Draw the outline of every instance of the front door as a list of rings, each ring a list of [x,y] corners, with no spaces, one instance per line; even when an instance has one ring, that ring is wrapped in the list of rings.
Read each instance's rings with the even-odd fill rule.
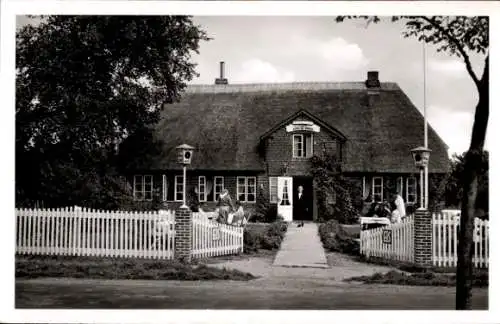
[[[293,177],[278,177],[278,204],[277,209],[278,215],[281,215],[284,219],[284,221],[291,222],[293,219],[293,192],[292,194],[293,186]]]
[[[293,220],[309,221],[313,220],[313,184],[312,177],[294,177],[293,188],[293,199],[294,203],[293,210]]]

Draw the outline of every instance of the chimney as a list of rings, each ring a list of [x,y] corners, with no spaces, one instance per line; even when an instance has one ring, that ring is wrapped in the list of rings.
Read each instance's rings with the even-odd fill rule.
[[[215,84],[218,85],[227,85],[228,83],[228,81],[225,77],[225,63],[226,62],[222,61],[220,63],[220,78],[216,78],[215,80]]]
[[[367,79],[365,82],[367,88],[380,88],[379,73],[378,71],[368,71],[367,75]]]

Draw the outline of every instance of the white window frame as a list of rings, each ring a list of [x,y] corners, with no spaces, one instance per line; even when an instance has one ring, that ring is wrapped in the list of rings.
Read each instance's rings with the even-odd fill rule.
[[[292,154],[293,158],[304,158],[304,156],[298,155],[298,149],[296,149],[296,143],[297,143],[296,139],[298,138],[302,139],[300,141],[301,145],[300,149],[302,153],[306,153],[304,151],[304,138],[303,134],[293,134],[292,137],[293,145]]]
[[[269,177],[269,199],[270,203],[277,203],[278,201],[278,177]],[[273,200],[273,186],[275,189],[275,198],[277,198]],[[275,180],[275,184],[271,183]]]
[[[164,173],[162,176],[162,201],[167,201],[168,187],[167,177]]]
[[[198,198],[200,202],[205,202],[207,201],[206,184],[206,177],[204,176],[199,176],[198,179]],[[200,189],[203,187],[203,190]]]
[[[176,175],[175,177],[174,196],[174,201],[177,202],[183,202],[184,200],[184,196],[183,198],[184,192],[184,187],[183,176],[181,175]],[[176,198],[178,194],[181,194],[182,198],[180,200]],[[182,188],[181,191],[178,191],[178,186],[179,184]],[[177,180],[180,179],[182,180]]]
[[[382,202],[384,198],[383,191],[383,177],[373,177],[372,180],[372,201],[377,202]],[[380,187],[380,199],[382,200],[378,201],[376,200],[375,189],[376,187]],[[381,180],[381,184],[376,186],[375,183],[376,179],[377,180],[379,179]]]
[[[255,203],[256,201],[257,187],[256,177],[248,176],[239,176],[238,175],[236,184],[237,190],[237,194],[236,198],[242,202],[249,203]],[[254,188],[253,192],[254,198],[252,201],[248,200],[249,190],[250,186],[249,183],[249,179],[253,179],[253,184],[254,182],[253,188]],[[244,191],[241,191],[240,184],[240,179],[243,179],[244,181],[243,187]],[[244,200],[239,199],[240,195],[244,195]]]
[[[418,198],[417,193],[418,195],[417,181],[416,177],[412,176],[407,178],[406,179],[406,202],[410,204],[413,204],[417,202]],[[409,181],[411,178],[414,182],[414,186],[413,184],[414,190],[414,191],[412,195],[414,196],[414,200],[412,202],[409,198],[410,194],[409,193]]]
[[[312,133],[310,134],[293,134],[292,137],[292,157],[295,158],[308,158],[313,156],[314,154],[314,138]],[[301,138],[301,148],[300,148],[303,155],[299,156],[298,154],[297,156],[298,150],[296,150],[296,138]],[[310,146],[309,148],[310,154],[308,154],[307,148],[305,144],[306,138],[308,136],[310,136],[311,140]]]
[[[399,196],[400,194],[402,198],[403,197],[404,189],[403,177],[401,176],[397,178],[397,182],[399,183],[399,186],[401,190],[401,192],[398,192]],[[397,189],[397,184],[396,186],[396,191]]]
[[[154,188],[153,186],[154,184],[152,175],[134,175],[133,180],[133,196],[134,200],[139,201],[151,201],[153,200]],[[146,178],[147,176],[150,180],[151,186],[151,191],[147,191],[151,193],[151,199],[147,199],[145,198],[146,194],[146,188],[145,190],[146,184]],[[140,199],[137,198],[136,195],[138,191],[136,190],[136,180],[139,176],[141,180],[141,189],[139,192],[143,193],[142,194],[142,198]]]
[[[216,202],[218,198],[217,195],[220,195],[224,189],[224,177],[222,176],[215,176],[214,179],[214,183],[213,190],[214,194],[213,195],[213,200]],[[220,179],[222,180],[220,191],[217,190],[217,180]]]

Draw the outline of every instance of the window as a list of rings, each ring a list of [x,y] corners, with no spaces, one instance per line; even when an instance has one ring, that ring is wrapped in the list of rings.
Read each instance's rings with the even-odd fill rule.
[[[406,199],[407,203],[416,203],[417,199],[417,182],[415,177],[410,177],[406,179]]]
[[[269,177],[269,183],[270,203],[277,203],[278,199],[278,178],[276,177]]]
[[[214,179],[214,201],[217,201],[224,188],[224,178],[220,176],[216,176]]]
[[[280,205],[281,205],[285,206],[290,205],[290,201],[288,193],[288,181],[286,180],[284,180],[283,191],[282,197]]]
[[[168,186],[167,183],[167,177],[164,173],[162,176],[162,201],[167,201]]]
[[[206,189],[206,180],[205,176],[199,176],[198,181],[198,193],[199,197],[198,197],[200,202],[204,202],[207,200]]]
[[[184,188],[182,187],[184,186],[183,181],[183,176],[175,176],[175,194],[174,192],[175,201],[183,201]]]
[[[134,186],[133,195],[135,200],[152,200],[153,194],[153,177],[150,175],[135,175],[134,178]]]
[[[383,200],[383,178],[381,177],[374,177],[372,180],[372,193],[373,201],[378,202],[382,202]]]
[[[237,177],[237,196],[239,201],[244,202],[255,202],[256,200],[256,177]]]
[[[313,135],[311,134],[294,134],[293,137],[293,157],[296,158],[304,158],[311,157],[313,154]]]
[[[403,177],[399,177],[397,178],[396,189],[398,194],[402,197],[403,197]]]

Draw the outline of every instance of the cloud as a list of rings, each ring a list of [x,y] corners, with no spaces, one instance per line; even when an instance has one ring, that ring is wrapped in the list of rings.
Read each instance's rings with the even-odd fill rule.
[[[350,71],[359,69],[367,65],[369,61],[365,56],[361,47],[355,43],[350,43],[343,38],[339,37],[335,37],[324,40],[312,38],[307,38],[300,36],[293,36],[288,46],[283,43],[282,51],[284,56],[292,56],[296,61],[313,62],[324,67],[331,69]]]
[[[363,51],[358,44],[353,43],[349,43],[342,38],[338,37],[337,38],[333,38],[325,42],[318,42],[316,45],[309,48],[312,53],[319,53],[322,58],[329,63],[330,66],[338,69],[349,70],[355,70],[365,66],[369,63],[368,59],[364,56]]]
[[[295,80],[294,72],[286,69],[281,68],[266,61],[254,58],[244,61],[241,66],[231,77],[231,81],[237,83],[268,83],[291,82]]]
[[[442,106],[430,105],[427,110],[429,123],[445,142],[449,147],[449,153],[461,153],[467,150],[470,142],[473,120],[473,114],[470,112],[454,111],[447,107]]]
[[[456,60],[429,60],[428,65],[429,69],[435,72],[448,73],[446,74],[460,75],[467,71],[464,63],[460,61]]]

